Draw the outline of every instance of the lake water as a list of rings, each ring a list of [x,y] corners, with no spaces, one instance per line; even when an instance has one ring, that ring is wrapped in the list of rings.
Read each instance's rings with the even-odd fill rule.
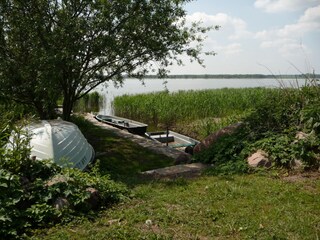
[[[242,88],[265,87],[269,88],[288,87],[295,87],[305,85],[305,79],[284,79],[280,81],[274,78],[256,79],[213,79],[191,78],[187,78],[183,79],[144,79],[144,85],[137,79],[126,79],[121,87],[115,87],[112,83],[108,83],[108,86],[100,86],[95,90],[104,96],[103,104],[100,110],[100,114],[113,114],[112,104],[114,97],[129,94],[149,93],[151,92],[162,91],[167,89],[171,92],[182,90],[199,90],[208,89],[231,88]],[[163,81],[167,81],[166,85]]]

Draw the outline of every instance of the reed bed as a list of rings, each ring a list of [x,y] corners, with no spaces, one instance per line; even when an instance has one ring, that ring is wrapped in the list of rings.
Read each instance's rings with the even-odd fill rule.
[[[99,110],[103,100],[103,96],[101,95],[97,92],[93,92],[86,95],[80,99],[75,103],[74,110],[76,112],[82,112],[80,113],[89,112],[99,112]]]
[[[280,89],[260,88],[243,88],[239,89],[227,88],[222,89],[204,90],[196,91],[192,90],[186,91],[170,92],[166,91],[149,93],[147,94],[127,95],[119,96],[114,99],[114,109],[116,115],[138,120],[156,126],[162,124],[171,126],[177,123],[189,122],[201,119],[216,118],[224,118],[247,112],[254,108],[258,104],[268,100],[272,95],[280,93]]]

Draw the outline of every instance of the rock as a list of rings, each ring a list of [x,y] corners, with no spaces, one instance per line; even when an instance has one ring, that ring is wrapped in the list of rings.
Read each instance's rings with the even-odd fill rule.
[[[304,166],[303,165],[302,161],[300,160],[295,159],[292,163],[292,165],[293,169],[298,170],[303,169]]]
[[[54,204],[53,204],[56,209],[61,210],[65,208],[68,208],[70,205],[69,201],[65,198],[61,197],[58,197],[54,202]]]
[[[268,158],[268,154],[262,150],[259,149],[259,150],[250,156],[247,160],[248,164],[252,167],[267,167],[267,168],[271,166],[271,162]]]
[[[88,199],[86,200],[89,205],[90,205],[91,209],[97,209],[99,205],[100,199],[100,194],[98,190],[92,187],[88,187],[87,189],[86,187],[86,193],[87,191],[90,195]]]
[[[185,153],[187,153],[191,155],[193,155],[193,148],[195,147],[191,146],[187,146],[185,149]]]
[[[191,163],[191,155],[187,153],[182,153],[175,159],[174,164],[175,165],[190,163]]]
[[[296,136],[294,137],[299,140],[303,140],[307,138],[309,135],[305,133],[300,131],[301,132],[297,132]]]
[[[47,186],[51,186],[59,183],[66,183],[70,181],[73,181],[73,179],[69,177],[62,175],[55,175],[52,179],[48,180],[48,181],[45,185]]]
[[[147,226],[151,226],[153,224],[152,221],[153,220],[147,219],[145,222],[145,223]]]
[[[215,143],[218,139],[222,137],[222,136],[229,135],[235,132],[239,127],[243,125],[244,124],[240,122],[240,123],[233,124],[221,129],[216,132],[211,134],[194,147],[193,151],[194,153],[198,153],[207,148],[211,145]]]

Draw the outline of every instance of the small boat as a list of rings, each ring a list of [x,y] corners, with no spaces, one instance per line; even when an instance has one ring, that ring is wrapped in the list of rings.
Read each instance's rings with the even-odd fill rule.
[[[146,136],[151,139],[157,141],[170,147],[175,148],[180,150],[184,149],[187,153],[189,148],[193,149],[193,147],[199,143],[201,143],[199,141],[187,136],[178,133],[173,131],[161,131],[159,132],[148,132],[147,131]]]
[[[20,138],[25,138],[27,135],[30,139],[31,152],[30,157],[39,160],[52,159],[57,164],[63,167],[67,167],[78,168],[82,170],[88,165],[88,163],[94,159],[95,153],[93,148],[87,141],[79,129],[75,124],[61,120],[44,120],[36,122],[30,124],[24,128]],[[13,132],[10,137],[7,148],[11,149],[15,148],[17,138],[19,134]]]
[[[121,129],[125,129],[129,132],[133,134],[141,135],[143,136],[146,132],[148,125],[143,123],[120,117],[107,115],[99,115],[101,114],[95,116],[95,118],[99,121],[118,128]]]

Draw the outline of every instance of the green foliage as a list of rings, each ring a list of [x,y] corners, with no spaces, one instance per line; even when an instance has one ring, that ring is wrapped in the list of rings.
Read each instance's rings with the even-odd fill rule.
[[[275,94],[269,97],[262,102],[259,102],[249,116],[247,116],[245,120],[248,124],[248,128],[253,132],[259,134],[263,134],[267,132],[281,132],[291,127],[295,127],[299,125],[299,115],[301,108],[302,104],[301,99],[299,94],[299,90],[295,89],[284,89],[279,91]]]
[[[234,134],[231,134],[225,135],[217,139],[216,143],[211,145],[207,151],[201,151],[199,154],[195,155],[195,159],[205,163],[221,163],[229,161],[235,161],[241,159],[240,155],[246,143],[246,133],[243,131],[238,131]]]
[[[208,171],[208,173],[216,175],[236,174],[248,172],[248,168],[247,164],[243,160],[248,153],[244,150],[246,146],[248,141],[246,132],[242,128],[233,134],[229,134],[221,137],[213,144],[207,149],[199,153],[194,156],[195,161],[201,161],[199,162],[209,163],[213,164],[213,168]]]
[[[99,110],[103,100],[103,96],[101,95],[97,92],[93,92],[86,95],[80,99],[75,103],[74,110],[76,112],[82,112],[80,113],[89,112],[99,112]]]
[[[320,165],[320,135],[313,132],[304,139],[302,139],[295,143],[295,147],[297,152],[297,159],[301,159],[307,168],[312,169],[319,169]]]
[[[294,165],[294,160],[297,159],[298,151],[297,147],[294,144],[295,137],[287,134],[276,134],[270,132],[267,136],[251,144],[248,148],[251,149],[251,154],[259,149],[261,149],[268,153],[272,162],[277,166],[289,168]]]
[[[196,121],[192,123],[193,130],[192,128],[192,130],[197,132],[197,136],[196,139],[203,139],[210,135],[211,134],[221,129],[237,122],[241,122],[250,111],[246,110],[246,112],[241,114],[231,115],[221,118],[207,118]],[[180,132],[185,132],[188,136],[188,132],[186,128],[182,127]],[[188,124],[187,127],[191,127]]]
[[[312,168],[317,169],[320,164],[319,148],[320,144],[319,132],[320,122],[319,108],[320,96],[320,89],[318,85],[312,85],[296,89],[283,89],[275,92],[263,101],[258,101],[257,105],[244,115],[243,121],[245,122],[244,128],[233,134],[219,138],[215,143],[206,150],[195,156],[195,160],[210,163],[214,163],[216,169],[212,171],[219,174],[224,171],[229,172],[234,172],[233,168],[242,171],[241,166],[249,155],[260,149],[264,150],[268,155],[274,166],[280,167],[291,168],[295,165],[295,160],[301,160],[306,168]],[[306,138],[302,139],[296,139],[296,132],[303,131],[308,134]]]
[[[220,27],[203,27],[197,22],[189,26],[186,22],[186,12],[182,6],[190,0],[134,1],[127,1],[117,0],[111,1],[99,0],[92,2],[91,0],[73,1],[40,0],[24,1],[1,0],[0,5],[0,78],[1,94],[10,99],[30,105],[37,111],[42,119],[53,117],[55,105],[58,99],[63,95],[63,117],[68,121],[75,102],[88,93],[98,85],[107,81],[122,82],[124,75],[141,77],[148,72],[157,72],[161,77],[167,73],[167,67],[175,63],[181,66],[182,62],[177,56],[185,54],[192,60],[202,64],[202,43],[206,32]],[[213,51],[205,54],[214,55]]]
[[[249,169],[248,166],[245,161],[239,160],[235,160],[237,161],[227,161],[215,164],[214,166],[205,171],[205,174],[208,175],[218,176],[233,175],[240,174],[249,173]]]
[[[297,239],[312,240],[317,239],[320,233],[319,225],[320,181],[311,176],[288,182],[283,179],[276,178],[267,172],[261,174],[222,176],[204,176],[193,179],[184,179],[153,181],[138,185],[132,190],[136,197],[124,204],[120,204],[108,211],[101,213],[96,221],[88,221],[77,222],[48,229],[39,230],[32,239],[119,239],[219,239]],[[150,223],[146,224],[147,219],[151,219]]]
[[[104,208],[123,199],[127,194],[127,190],[125,186],[110,180],[109,175],[101,175],[98,170],[99,164],[95,165],[89,172],[83,172],[77,169],[62,168],[55,164],[51,160],[37,161],[30,158],[30,154],[29,139],[25,137],[21,138],[17,136],[26,136],[22,126],[14,128],[16,138],[10,138],[12,148],[8,149],[3,143],[0,148],[0,203],[0,235],[4,238],[17,238],[32,228],[37,227],[46,227],[58,222],[70,220],[76,216],[87,214],[94,209]],[[4,143],[7,138],[7,134],[13,130],[0,124],[2,131],[0,136]],[[89,188],[98,190],[98,195],[94,205],[90,202],[91,197],[89,192]],[[62,201],[66,202],[68,207],[58,208],[55,207],[58,201]]]
[[[238,114],[242,114],[254,108],[261,103],[267,102],[270,96],[277,95],[279,91],[278,89],[255,88],[235,89],[226,89],[219,89],[195,91],[191,90],[187,91],[182,91],[169,93],[168,91],[156,92],[147,94],[127,95],[115,97],[114,102],[114,106],[115,114],[144,122],[156,126],[160,124],[165,125],[169,121],[172,125],[179,124],[183,124],[197,120],[213,118],[217,119],[234,116]],[[207,121],[204,127],[211,127]]]

